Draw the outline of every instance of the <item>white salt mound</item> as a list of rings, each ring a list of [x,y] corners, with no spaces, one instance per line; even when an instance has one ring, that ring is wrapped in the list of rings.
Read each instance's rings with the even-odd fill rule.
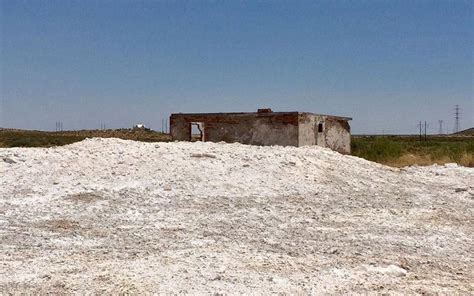
[[[395,169],[319,147],[265,147],[218,143],[145,143],[115,139],[93,138],[67,146],[45,149],[0,148],[0,293],[167,293],[236,293],[261,294],[278,293],[299,294],[388,292],[393,293],[473,293],[474,276],[473,241],[474,169],[450,165]]]

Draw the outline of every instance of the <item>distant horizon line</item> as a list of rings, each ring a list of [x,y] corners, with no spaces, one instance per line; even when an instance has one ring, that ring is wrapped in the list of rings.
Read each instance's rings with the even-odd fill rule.
[[[103,131],[126,130],[133,130],[133,127],[112,128],[98,129],[73,129],[56,131],[52,130],[31,129],[11,128],[0,127],[0,131],[19,131],[42,132],[55,133],[68,132],[91,131]],[[369,137],[372,136],[391,136],[412,137],[417,137],[421,136],[417,133],[399,133],[401,134],[393,133],[358,133],[350,135],[358,137],[365,136]],[[474,127],[470,127],[457,132],[458,133],[445,133],[441,134],[437,133],[427,133],[427,136],[467,136],[460,133],[473,129]],[[169,134],[169,132],[160,131],[148,128],[151,132],[152,131],[165,134]]]

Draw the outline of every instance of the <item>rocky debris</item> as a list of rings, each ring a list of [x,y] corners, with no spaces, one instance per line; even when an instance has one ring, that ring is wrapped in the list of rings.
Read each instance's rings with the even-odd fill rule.
[[[12,159],[7,157],[6,156],[5,158],[4,156],[3,161],[10,164],[14,164],[17,162]]]

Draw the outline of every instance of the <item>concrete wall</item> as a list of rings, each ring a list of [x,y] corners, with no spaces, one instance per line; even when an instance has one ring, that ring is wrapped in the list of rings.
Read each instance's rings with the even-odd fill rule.
[[[330,148],[341,153],[347,154],[351,154],[351,140],[350,127],[348,122],[343,120],[339,120],[328,117],[325,121],[324,131],[324,135],[326,147]]]
[[[301,113],[303,114],[299,114],[299,145],[297,146],[301,146],[316,145],[325,146],[325,140],[322,134],[318,134],[317,126],[320,122],[324,124],[324,117],[317,115],[312,115]]]
[[[329,116],[309,114],[301,113],[299,116],[299,146],[316,145],[327,147],[344,154],[350,154],[350,142],[351,144],[350,126],[346,120],[338,119]],[[318,128],[318,124],[322,124],[322,132],[319,132]]]
[[[350,128],[347,120],[336,117],[306,113],[290,112],[273,112],[271,113],[229,113],[207,114],[173,114],[170,119],[171,136],[174,140],[185,141],[190,141],[191,133],[191,123],[201,123],[204,141],[218,142],[222,141],[231,143],[236,142],[245,144],[260,145],[300,146],[317,145],[330,148],[341,153],[350,154],[350,145],[351,141]],[[322,132],[318,130],[318,124],[322,124]]]
[[[191,132],[190,122],[203,122],[204,130],[204,141],[218,142],[223,141],[232,143],[237,142],[245,144],[264,145],[298,146],[298,112],[290,112],[288,113],[248,113],[234,114],[230,113],[214,114],[173,114],[170,119],[171,134],[174,140],[189,141]]]

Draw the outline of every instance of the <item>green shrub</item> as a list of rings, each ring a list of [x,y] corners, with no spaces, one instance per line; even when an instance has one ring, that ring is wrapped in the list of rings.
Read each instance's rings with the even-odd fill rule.
[[[368,137],[356,136],[352,138],[352,154],[359,157],[385,164],[396,164],[396,160],[404,156],[410,155],[414,163],[427,164],[427,159],[432,163],[442,163],[449,161],[460,163],[464,160],[466,163],[461,163],[468,166],[474,154],[474,138],[470,137],[428,137],[427,140],[421,140],[417,137],[387,136],[370,136]]]
[[[352,154],[369,160],[378,162],[390,159],[394,159],[400,157],[403,151],[401,143],[392,140],[388,138],[382,137],[372,137],[368,138],[354,138],[352,141]]]

